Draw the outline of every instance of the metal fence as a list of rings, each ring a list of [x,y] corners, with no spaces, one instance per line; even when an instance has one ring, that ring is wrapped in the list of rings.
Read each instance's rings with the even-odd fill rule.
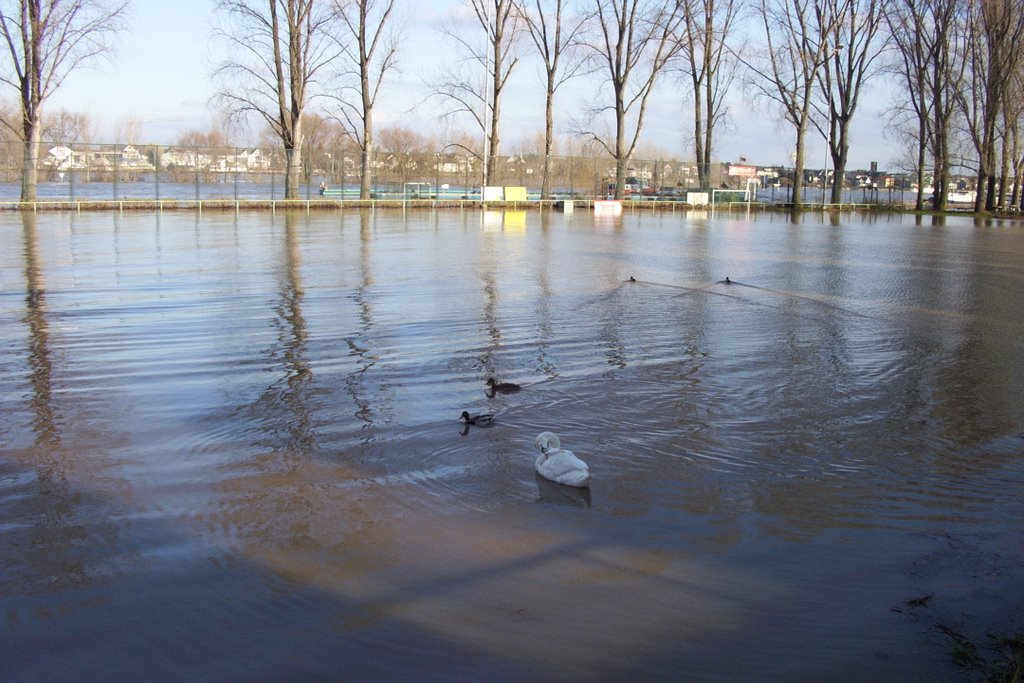
[[[40,202],[137,201],[284,200],[286,157],[281,148],[176,146],[120,144],[42,143],[40,150],[37,198]],[[371,199],[388,199],[480,200],[484,166],[478,156],[448,148],[444,150],[378,150],[371,166]],[[359,149],[310,145],[304,148],[299,199],[358,199],[362,180]],[[614,191],[614,161],[606,155],[553,156],[550,161],[549,196],[554,199],[590,199],[610,196]],[[696,162],[682,159],[635,159],[628,168],[625,191],[630,199],[680,200],[699,186]],[[792,202],[789,184],[793,169],[714,163],[707,169],[712,189],[756,190],[752,200],[768,203]],[[492,185],[525,188],[527,200],[540,199],[545,160],[541,154],[509,154],[500,156],[492,173]],[[15,202],[19,199],[23,160],[23,145],[17,142],[0,144],[0,201]],[[886,192],[853,182],[843,192],[843,203],[904,204],[904,191],[891,184]],[[813,171],[808,171],[804,202],[822,204],[827,199]]]
[[[248,147],[197,147],[121,144],[43,143],[40,150],[38,196],[42,199],[65,200],[174,199],[283,199],[286,159],[283,150]],[[449,149],[445,151],[419,150],[377,150],[372,165],[370,184],[374,197],[469,198],[481,188],[484,166],[478,156]],[[300,193],[307,198],[318,197],[322,183],[334,196],[357,197],[362,180],[359,150],[352,148],[328,149],[309,145],[304,151]],[[604,155],[552,156],[549,187],[553,196],[589,198],[604,196],[614,189],[614,161]],[[679,196],[698,185],[696,163],[678,159],[635,160],[628,169],[627,191],[638,196]],[[492,185],[525,187],[530,198],[540,196],[545,159],[541,154],[510,154],[500,156],[492,172]],[[0,144],[0,199],[17,199],[23,164],[23,146],[19,143]],[[721,164],[715,164],[710,173],[714,186],[745,187],[742,179],[730,181]]]

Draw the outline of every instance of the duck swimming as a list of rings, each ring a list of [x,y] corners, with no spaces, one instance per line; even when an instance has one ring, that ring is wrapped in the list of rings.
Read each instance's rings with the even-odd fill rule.
[[[560,447],[560,438],[552,432],[543,432],[534,440],[541,453],[535,464],[537,473],[547,479],[563,485],[582,488],[589,486],[591,480],[588,465],[577,457],[573,452]]]
[[[513,393],[520,390],[521,386],[517,384],[509,382],[498,382],[492,377],[486,380],[486,384],[489,389],[489,396],[492,397],[497,393]]]
[[[495,415],[491,414],[481,414],[473,416],[468,413],[468,411],[463,411],[459,419],[465,421],[466,425],[473,425],[479,427],[488,427],[494,424],[495,419]]]

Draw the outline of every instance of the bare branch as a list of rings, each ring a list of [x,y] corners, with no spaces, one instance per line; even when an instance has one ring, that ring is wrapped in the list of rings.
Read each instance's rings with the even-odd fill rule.
[[[543,63],[545,79],[545,161],[542,179],[542,197],[550,196],[551,155],[553,146],[553,111],[555,94],[561,85],[584,73],[585,56],[580,47],[580,39],[585,26],[586,16],[581,14],[565,18],[567,0],[533,0],[532,5],[524,0],[519,0],[516,6],[527,32]],[[563,59],[569,60],[563,65]]]
[[[317,0],[219,0],[215,8],[225,23],[214,34],[230,50],[230,56],[214,70],[214,74],[219,86],[217,98],[235,117],[253,113],[266,122],[281,140],[288,160],[286,176],[286,198],[297,197],[303,141],[302,126],[303,114],[308,103],[321,94],[317,80],[318,74],[342,54],[332,37],[337,18],[336,10]]]
[[[111,51],[110,39],[122,28],[128,2],[105,3],[100,0],[34,0],[18,2],[0,2],[0,29],[6,49],[0,70],[0,82],[16,90],[21,107],[21,135],[25,145],[22,184],[22,200],[32,200],[36,195],[38,152],[44,106],[49,97],[57,90],[72,71]]]
[[[614,141],[593,136],[616,160],[616,197],[623,197],[626,169],[640,139],[648,102],[655,88],[659,76],[680,51],[680,43],[675,38],[683,16],[680,2],[673,0],[592,0],[588,38],[583,43],[593,59],[602,65],[611,86],[614,116]]]
[[[397,69],[398,48],[403,27],[393,22],[396,0],[334,0],[335,10],[344,28],[336,38],[341,56],[340,65],[335,67],[332,80],[338,84],[329,91],[329,96],[340,106],[340,115],[334,117],[342,121],[350,136],[357,141],[361,151],[362,175],[361,197],[369,199],[372,159],[374,143],[373,112],[382,84],[390,72]]]
[[[460,63],[449,70],[446,79],[434,85],[435,95],[448,103],[448,111],[444,116],[449,119],[466,113],[479,125],[485,136],[484,184],[490,184],[501,142],[501,108],[502,94],[510,76],[519,60],[517,53],[522,17],[514,0],[463,0],[472,12],[475,25],[482,29],[487,44],[471,38],[481,34],[453,27],[444,31],[464,56]],[[472,64],[472,70],[485,74],[482,85],[477,76],[466,73]],[[483,106],[479,113],[472,104],[478,102]]]

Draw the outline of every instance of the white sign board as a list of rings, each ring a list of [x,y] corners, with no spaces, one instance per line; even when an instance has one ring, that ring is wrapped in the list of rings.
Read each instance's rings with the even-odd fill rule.
[[[599,217],[618,216],[622,214],[622,202],[619,200],[595,200],[593,203],[594,216]]]
[[[709,193],[705,192],[686,192],[686,202],[692,206],[707,206],[709,203]]]
[[[504,200],[504,188],[501,186],[486,186],[482,188],[482,201],[487,202],[499,202]]]

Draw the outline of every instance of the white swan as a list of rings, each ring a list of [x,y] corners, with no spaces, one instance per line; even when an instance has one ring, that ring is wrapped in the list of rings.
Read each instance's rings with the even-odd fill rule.
[[[587,464],[575,456],[573,452],[561,448],[559,437],[551,432],[542,432],[536,439],[536,444],[541,452],[536,461],[536,472],[545,478],[560,484],[576,487],[588,487],[591,479]]]

